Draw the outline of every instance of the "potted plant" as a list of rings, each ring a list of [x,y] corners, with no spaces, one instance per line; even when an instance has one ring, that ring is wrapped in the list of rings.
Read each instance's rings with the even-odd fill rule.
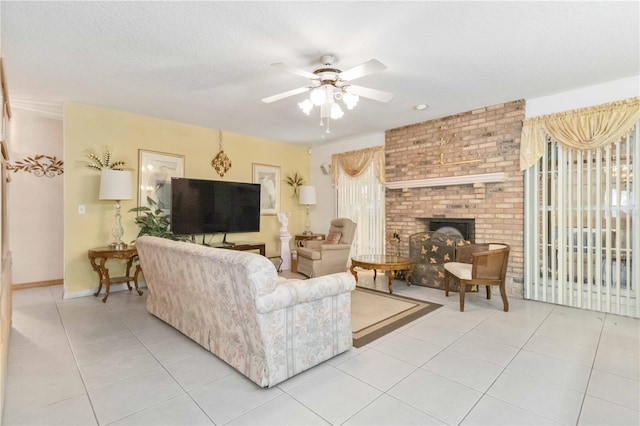
[[[136,238],[145,235],[155,236],[177,241],[187,241],[188,237],[176,235],[170,230],[170,217],[168,214],[164,214],[161,209],[154,209],[144,206],[131,208],[129,211],[139,213],[134,220],[136,224],[140,227],[140,231]],[[148,203],[153,206],[156,205],[155,201],[149,198],[147,198]]]

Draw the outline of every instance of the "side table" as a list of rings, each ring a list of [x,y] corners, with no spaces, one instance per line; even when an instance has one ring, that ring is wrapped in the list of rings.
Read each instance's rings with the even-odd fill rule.
[[[303,247],[304,241],[311,241],[309,240],[320,241],[325,240],[326,237],[325,234],[311,234],[307,235],[303,234],[297,234],[299,235],[295,235],[295,246],[298,247]]]
[[[88,256],[92,267],[99,277],[99,286],[97,292],[93,294],[96,298],[99,295],[103,284],[105,285],[105,295],[101,301],[105,304],[110,293],[110,285],[117,283],[126,283],[130,292],[132,288],[129,281],[134,281],[135,288],[138,294],[142,296],[143,292],[138,288],[138,278],[141,268],[139,264],[136,267],[133,278],[130,274],[133,263],[138,257],[136,248],[131,246],[124,249],[115,249],[107,247],[96,248],[88,250]],[[119,259],[127,261],[126,268],[126,272],[125,276],[119,277],[110,277],[108,268],[106,266],[106,262],[111,259]]]

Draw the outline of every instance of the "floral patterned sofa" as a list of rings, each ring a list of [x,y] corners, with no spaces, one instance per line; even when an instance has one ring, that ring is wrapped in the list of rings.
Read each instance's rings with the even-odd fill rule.
[[[142,236],[135,241],[148,290],[147,307],[148,311],[189,337],[262,387],[271,387],[352,347],[351,314],[351,292],[356,286],[352,275],[346,272],[304,280],[288,280],[278,277],[275,267],[267,258],[254,253],[206,247],[190,243],[172,241],[156,237]]]

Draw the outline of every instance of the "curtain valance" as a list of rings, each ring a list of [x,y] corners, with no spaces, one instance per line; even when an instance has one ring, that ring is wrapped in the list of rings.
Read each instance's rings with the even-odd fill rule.
[[[374,168],[374,173],[378,180],[383,184],[385,183],[385,155],[383,146],[375,147],[342,153],[332,155],[332,181],[335,186],[337,183],[340,169],[344,171],[349,177],[357,177],[365,171],[371,162],[373,162]]]
[[[536,117],[524,120],[522,129],[520,155],[520,169],[524,170],[532,166],[542,157],[547,135],[566,147],[579,150],[589,150],[606,146],[617,141],[633,128],[640,118],[640,96],[620,101],[553,114]]]

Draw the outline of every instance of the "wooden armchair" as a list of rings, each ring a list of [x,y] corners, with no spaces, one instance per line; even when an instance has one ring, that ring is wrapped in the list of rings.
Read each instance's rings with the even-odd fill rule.
[[[449,262],[444,264],[445,274],[445,294],[448,298],[450,281],[451,277],[459,282],[460,311],[464,312],[464,306],[466,285],[486,285],[487,299],[491,299],[491,291],[490,286],[494,285],[499,286],[505,312],[508,312],[508,301],[506,295],[505,280],[509,254],[510,249],[508,245],[499,243],[491,243],[489,244],[474,244],[459,248],[456,252],[456,262]]]

